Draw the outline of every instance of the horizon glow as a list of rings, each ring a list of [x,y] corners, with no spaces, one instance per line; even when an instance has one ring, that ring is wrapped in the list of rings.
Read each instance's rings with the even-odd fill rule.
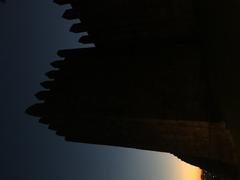
[[[201,179],[202,170],[200,168],[187,163],[181,160],[176,157],[175,156],[174,163],[175,169],[176,179],[181,180],[201,180],[202,178]]]

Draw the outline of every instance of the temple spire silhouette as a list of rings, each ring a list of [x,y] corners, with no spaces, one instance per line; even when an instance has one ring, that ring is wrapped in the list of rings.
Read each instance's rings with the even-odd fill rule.
[[[40,84],[47,90],[38,92],[36,96],[40,102],[28,108],[26,113],[40,118],[40,122],[46,124],[60,136],[64,136],[66,140],[77,142],[118,146],[172,153],[188,163],[198,166],[223,178],[236,178],[237,168],[238,163],[231,134],[226,127],[219,103],[211,84],[211,68],[214,63],[214,49],[210,22],[214,19],[212,9],[214,5],[207,1],[193,1],[183,2],[147,0],[111,1],[101,1],[55,0],[54,2],[60,5],[71,4],[72,8],[65,11],[63,17],[70,20],[75,19],[80,19],[81,23],[73,24],[69,31],[76,33],[88,32],[80,38],[79,42],[86,44],[94,43],[95,47],[59,50],[57,55],[61,58],[51,63],[54,69],[45,74],[50,79]]]

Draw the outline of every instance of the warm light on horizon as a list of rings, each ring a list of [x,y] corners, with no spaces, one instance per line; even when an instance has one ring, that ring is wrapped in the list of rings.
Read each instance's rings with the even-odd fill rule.
[[[159,157],[157,159],[156,155],[154,158],[155,162],[152,167],[151,165],[151,169],[155,168],[156,172],[153,177],[162,177],[159,179],[166,180],[202,180],[202,171],[200,167],[194,166],[183,161],[177,157],[172,154],[168,153],[165,153],[161,152]]]
[[[186,179],[193,180],[201,180],[201,178],[202,170],[199,168],[186,163],[182,162],[182,166],[181,164],[179,168],[181,168],[181,178],[179,179],[186,180]]]
[[[176,158],[175,165],[176,171],[176,175],[178,175],[178,180],[201,180],[201,178],[202,170],[200,168],[189,164]]]

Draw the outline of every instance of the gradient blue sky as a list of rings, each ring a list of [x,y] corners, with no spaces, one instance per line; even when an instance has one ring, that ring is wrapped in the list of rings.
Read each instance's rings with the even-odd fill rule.
[[[0,78],[1,82],[0,97],[0,104],[1,108],[0,113],[1,122],[0,135],[1,146],[0,151],[0,179],[9,180],[84,180],[170,180],[179,180],[183,171],[178,164],[181,161],[169,154],[129,149],[104,146],[100,146],[66,142],[62,138],[55,135],[54,131],[48,130],[46,126],[39,124],[36,119],[24,114],[25,107],[37,102],[33,95],[38,91],[42,89],[38,83],[47,79],[43,74],[53,68],[48,63],[58,59],[55,52],[60,49],[81,47],[78,42],[79,34],[73,34],[67,31],[75,21],[68,21],[60,18],[67,6],[60,7],[48,0],[35,1],[31,0],[8,0],[7,4],[0,4],[0,19],[1,23],[0,34]]]

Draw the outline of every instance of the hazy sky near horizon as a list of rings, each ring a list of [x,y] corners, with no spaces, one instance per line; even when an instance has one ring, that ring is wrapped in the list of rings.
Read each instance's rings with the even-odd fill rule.
[[[65,142],[62,137],[55,136],[54,131],[48,130],[46,126],[38,123],[37,119],[24,114],[25,108],[38,101],[32,96],[37,92],[42,89],[39,83],[47,79],[44,74],[53,68],[48,63],[58,59],[56,55],[57,49],[76,48],[81,46],[78,42],[79,34],[74,34],[67,31],[74,22],[65,20],[60,18],[67,6],[58,6],[50,0],[33,1],[31,0],[10,0],[4,4],[0,4],[0,19],[1,23],[0,34],[0,78],[2,83],[0,92],[0,103],[1,107],[0,114],[1,121],[0,138],[1,143],[0,154],[0,179],[11,180],[77,180],[81,179],[86,180],[160,180],[186,180],[186,177],[191,177],[190,180],[199,180],[199,169],[185,164],[175,157],[169,154],[163,153],[105,146],[89,145],[78,143]]]

